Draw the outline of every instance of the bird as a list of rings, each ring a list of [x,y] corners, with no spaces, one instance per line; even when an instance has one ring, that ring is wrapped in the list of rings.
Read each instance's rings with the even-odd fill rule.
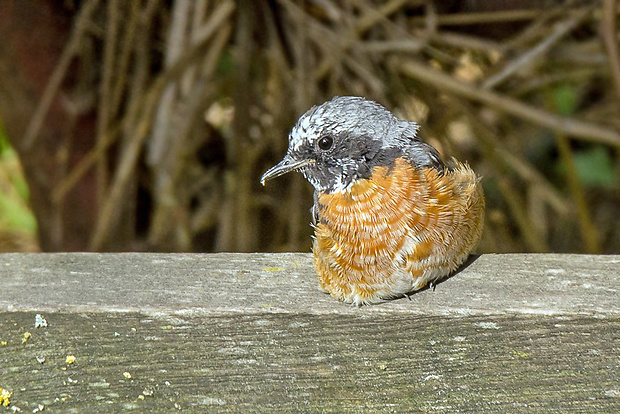
[[[442,160],[438,151],[420,137],[418,123],[399,119],[383,106],[365,98],[353,96],[337,96],[328,101],[311,108],[301,116],[290,132],[287,152],[282,160],[263,174],[260,180],[263,186],[267,181],[292,171],[301,172],[314,188],[314,203],[311,210],[314,232],[312,252],[321,289],[340,301],[359,306],[379,303],[394,299],[407,297],[446,278],[464,263],[480,241],[484,222],[485,200],[480,178],[469,166],[454,159],[447,163]]]

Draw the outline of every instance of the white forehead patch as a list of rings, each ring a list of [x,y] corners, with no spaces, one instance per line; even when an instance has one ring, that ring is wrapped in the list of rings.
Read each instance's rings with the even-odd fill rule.
[[[290,150],[296,151],[300,149],[300,147],[306,143],[310,143],[314,135],[311,124],[311,116],[304,115],[299,121],[293,128],[290,134],[289,140]]]
[[[309,129],[310,125],[310,117],[308,116],[304,116],[301,120],[300,125],[301,129],[305,131],[306,131]]]
[[[305,134],[305,131],[302,132],[301,128],[294,127],[291,132],[290,134],[289,141],[290,149],[294,151],[300,150],[299,149],[303,143]]]

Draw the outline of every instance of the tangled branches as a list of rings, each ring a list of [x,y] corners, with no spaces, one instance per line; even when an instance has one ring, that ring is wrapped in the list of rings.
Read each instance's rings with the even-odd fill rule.
[[[377,100],[401,116],[421,123],[423,136],[446,155],[468,160],[484,177],[489,209],[482,251],[620,251],[620,229],[614,217],[618,202],[620,151],[620,66],[618,54],[617,6],[613,0],[557,3],[545,8],[538,2],[521,2],[521,9],[473,10],[447,8],[429,1],[260,1],[252,2],[176,0],[169,8],[160,1],[134,2],[87,0],[75,14],[72,32],[24,133],[16,145],[23,155],[33,153],[47,137],[42,132],[54,99],[64,92],[75,62],[97,74],[70,85],[71,94],[95,94],[89,109],[95,116],[92,147],[42,191],[51,208],[63,209],[76,185],[90,178],[97,194],[87,248],[94,250],[141,249],[184,251],[308,250],[311,189],[297,176],[286,177],[275,188],[259,188],[259,175],[285,151],[288,131],[302,111],[335,95],[359,95]]]

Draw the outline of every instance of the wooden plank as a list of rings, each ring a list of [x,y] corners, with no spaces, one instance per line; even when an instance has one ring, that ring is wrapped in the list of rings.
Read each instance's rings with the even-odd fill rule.
[[[151,317],[135,313],[47,314],[48,328],[32,330],[33,314],[20,312],[1,314],[2,339],[9,344],[0,350],[0,385],[13,391],[12,403],[28,412],[42,403],[50,412],[118,412],[122,409],[170,413],[176,406],[183,409],[215,408],[219,411],[356,412],[364,411],[483,412],[620,412],[619,318],[600,320],[576,316],[471,316],[461,317],[396,315],[262,314],[197,317]],[[32,331],[32,337],[22,345],[24,331]],[[77,357],[72,366],[65,363],[68,355]]]
[[[148,254],[134,253],[112,254],[63,253],[57,254],[0,254],[0,278],[1,284],[0,309],[12,310],[142,312],[158,311],[173,312],[223,313],[238,312],[249,313],[278,312],[343,313],[347,314],[400,312],[438,315],[503,313],[584,314],[620,314],[620,256],[604,256],[541,254],[483,255],[460,273],[438,285],[435,291],[423,291],[413,296],[411,302],[405,299],[359,309],[339,303],[319,290],[310,255],[301,253],[277,254]]]
[[[322,412],[620,412],[620,312],[618,302],[620,257],[616,256],[532,255],[485,255],[433,291],[425,291],[406,299],[370,307],[352,308],[318,292],[309,255],[228,254],[208,255],[97,254],[0,255],[0,386],[13,392],[11,404],[26,413],[44,407],[47,412],[171,412],[238,411]],[[42,312],[49,326],[34,329],[36,312]],[[67,363],[68,355],[76,356],[75,363]]]

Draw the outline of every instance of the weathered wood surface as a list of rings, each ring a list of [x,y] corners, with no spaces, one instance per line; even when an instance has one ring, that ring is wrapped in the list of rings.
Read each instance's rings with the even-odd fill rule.
[[[0,254],[0,387],[12,390],[11,404],[26,413],[44,407],[47,412],[173,412],[236,411],[331,412],[620,412],[620,256],[536,255],[483,255],[460,273],[437,286],[436,291],[426,290],[406,299],[358,309],[338,302],[318,290],[309,254],[227,254],[205,255],[171,254]],[[35,313],[42,313],[50,326],[34,328]],[[73,365],[66,362],[68,354],[77,357]]]

